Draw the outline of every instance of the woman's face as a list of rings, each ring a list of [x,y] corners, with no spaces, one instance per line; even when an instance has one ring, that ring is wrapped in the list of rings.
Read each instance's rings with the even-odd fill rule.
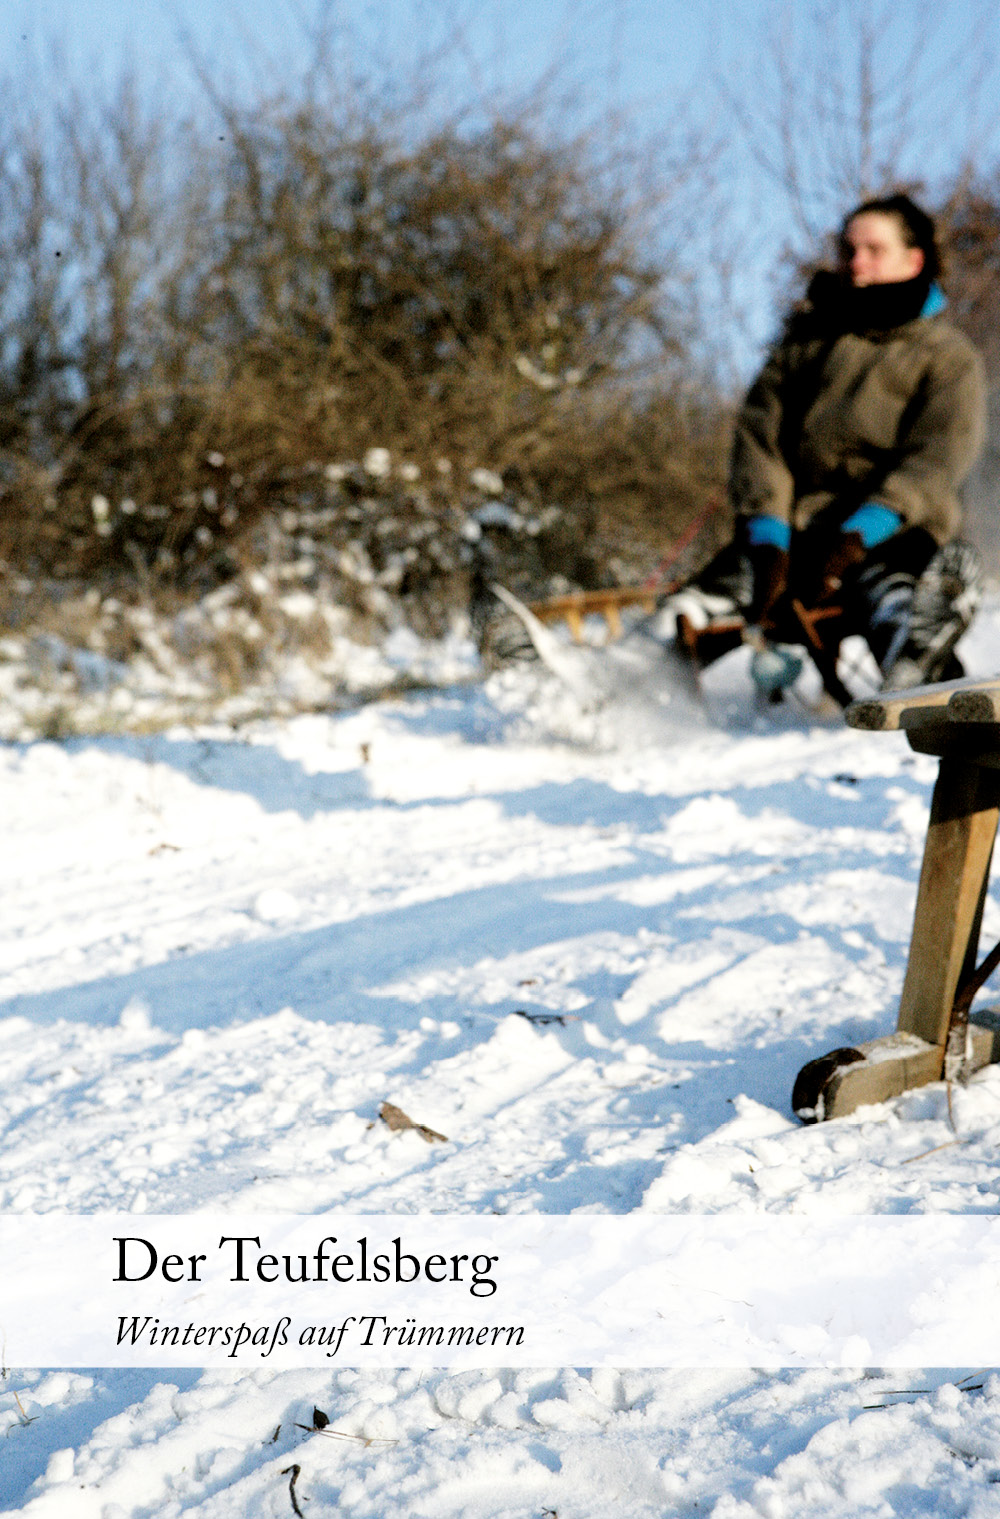
[[[847,225],[843,240],[843,259],[854,287],[902,282],[917,277],[924,265],[924,254],[921,249],[907,245],[900,222],[893,214],[879,212],[866,212],[853,217]]]

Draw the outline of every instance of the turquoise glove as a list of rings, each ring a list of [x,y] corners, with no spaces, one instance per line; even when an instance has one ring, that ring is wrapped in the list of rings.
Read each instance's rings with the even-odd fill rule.
[[[785,552],[789,551],[791,540],[791,530],[788,523],[767,514],[746,519],[746,541],[752,547],[772,546]]]
[[[902,520],[900,515],[880,502],[871,501],[865,503],[841,524],[841,530],[844,534],[853,532],[858,534],[864,548],[868,550],[886,541],[898,531]]]

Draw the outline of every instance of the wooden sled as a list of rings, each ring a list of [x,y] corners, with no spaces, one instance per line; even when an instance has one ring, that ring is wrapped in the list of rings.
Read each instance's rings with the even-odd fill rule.
[[[845,715],[850,726],[871,731],[904,731],[913,750],[940,758],[918,890],[907,968],[895,1033],[851,1047],[839,1049],[808,1063],[798,1074],[792,1097],[792,1108],[805,1123],[847,1115],[862,1104],[876,1103],[932,1081],[961,1079],[1000,1058],[1000,1011],[988,1010],[969,1017],[972,999],[1000,963],[1000,944],[977,966],[979,938],[1000,809],[1000,678],[982,681],[964,680],[884,694],[852,704]]]
[[[618,640],[623,634],[621,609],[636,606],[650,614],[655,611],[659,594],[658,590],[641,587],[615,587],[602,590],[569,593],[529,603],[529,609],[542,623],[565,622],[575,643],[584,643],[583,624],[588,617],[595,616],[603,619],[607,629],[606,641]]]
[[[824,691],[841,707],[847,707],[854,699],[837,672],[841,644],[850,631],[843,607],[830,600],[818,606],[806,606],[797,596],[783,596],[767,635],[805,648],[819,674]],[[683,582],[658,579],[652,584],[567,593],[528,603],[528,609],[541,624],[565,623],[575,644],[584,644],[584,623],[588,617],[600,617],[606,624],[605,643],[623,637],[622,609],[637,607],[651,615],[663,598],[678,590]],[[717,660],[758,635],[738,612],[697,627],[683,614],[677,618],[677,643],[685,650],[696,676]],[[772,699],[781,700],[780,691]]]
[[[664,556],[645,585],[634,587],[615,587],[592,591],[573,592],[530,603],[529,610],[544,624],[561,621],[565,622],[575,643],[584,643],[583,624],[588,616],[603,618],[607,630],[606,641],[613,641],[623,636],[622,609],[637,606],[650,615],[654,612],[661,598],[678,589],[684,579],[669,578],[668,572],[674,571],[682,555],[694,542],[705,525],[723,507],[720,498],[713,494]]]

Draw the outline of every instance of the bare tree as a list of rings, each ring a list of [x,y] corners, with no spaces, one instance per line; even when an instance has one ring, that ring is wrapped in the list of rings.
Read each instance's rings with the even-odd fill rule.
[[[902,184],[926,187],[970,178],[999,143],[994,100],[998,81],[995,8],[990,0],[945,0],[933,5],[923,0],[818,0],[806,6],[793,0],[772,0],[760,33],[740,36],[740,63],[720,66],[720,87],[739,131],[739,141],[779,197],[793,251],[799,256],[813,254],[853,202]]]

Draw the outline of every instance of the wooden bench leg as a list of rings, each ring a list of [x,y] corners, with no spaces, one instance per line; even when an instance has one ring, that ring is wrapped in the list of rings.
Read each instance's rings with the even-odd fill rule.
[[[945,1046],[958,987],[973,973],[1000,807],[1000,771],[945,756],[935,787],[919,885],[907,969],[895,1033],[810,1061],[799,1074],[793,1095],[793,1109],[807,1122],[844,1116],[864,1104],[881,1102],[908,1089],[941,1080],[945,1062]],[[958,1058],[959,1069],[976,1069],[1000,1057],[1000,1031],[985,1025],[967,1029]]]
[[[975,961],[984,897],[998,821],[1000,802],[1000,772],[945,756],[936,782],[919,884],[908,963],[896,1029],[943,1048],[956,993],[963,972]]]

